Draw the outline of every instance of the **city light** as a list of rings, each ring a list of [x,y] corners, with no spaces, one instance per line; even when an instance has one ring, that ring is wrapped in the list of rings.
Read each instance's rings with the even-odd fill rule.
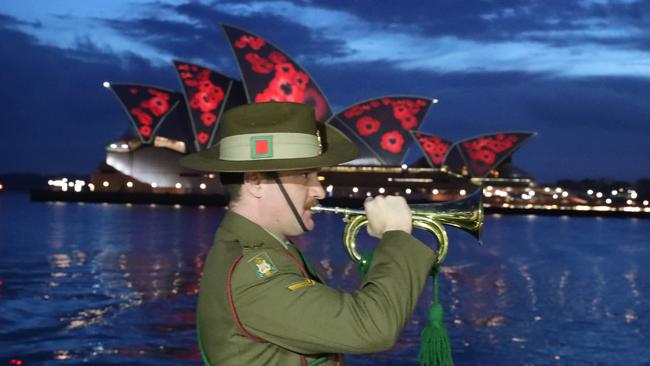
[[[0,190],[3,190],[4,188],[4,187],[1,183],[0,185]]]
[[[329,193],[332,193],[334,188],[334,186],[333,185],[329,185],[326,187],[326,191]]]
[[[590,189],[587,191],[588,195],[593,195],[594,191],[591,189]]]
[[[95,187],[93,183],[89,183],[88,186],[91,192],[95,190]]]
[[[353,187],[352,190],[355,194],[356,193],[359,191],[358,187]]]
[[[385,193],[385,189],[382,187],[380,187],[378,191],[379,191],[380,194],[384,194]]]
[[[405,193],[407,194],[411,194],[412,190],[410,188],[406,188]]]
[[[610,198],[608,198],[604,201],[608,204],[611,204],[612,203],[612,199]]]
[[[569,193],[565,191],[563,192],[562,193],[562,197],[566,197],[570,194]]]
[[[103,181],[103,184],[102,182],[103,187],[109,187],[110,183],[107,181]]]
[[[108,88],[110,87],[110,83],[108,81],[104,81],[102,85],[104,86],[102,87]]]
[[[631,191],[630,192],[630,198],[635,199],[638,197],[637,192],[633,190]]]
[[[648,200],[644,200],[643,203],[644,206],[648,206],[650,203]]]
[[[117,144],[113,143],[111,145],[110,143],[110,148],[115,149],[118,147]]]
[[[403,164],[402,163],[401,168],[404,170],[408,169],[408,165],[407,164]]]
[[[433,189],[432,192],[432,194],[437,195],[439,192],[439,190],[437,189]]]
[[[601,198],[603,197],[603,193],[601,192],[597,192],[596,195],[597,198]]]
[[[126,183],[126,185],[128,188],[132,188],[133,186],[133,182],[129,181]]]
[[[558,199],[559,196],[557,194],[553,194],[552,198],[554,199]]]
[[[633,200],[628,199],[626,202],[628,205],[632,205],[633,204]]]
[[[127,144],[121,144],[121,148],[126,149],[130,148],[129,147],[129,145]]]
[[[465,189],[461,189],[459,192],[460,195],[463,196],[467,194],[465,193],[467,193]]]
[[[618,191],[616,190],[612,190],[611,193],[612,196],[616,196],[618,193]]]
[[[558,187],[555,189],[556,194],[557,193],[561,193],[563,191],[562,188]]]
[[[207,186],[205,183],[201,183],[199,187],[200,187],[201,190],[205,190]]]
[[[152,188],[157,188],[157,186],[158,186],[156,182],[152,182],[151,185]]]
[[[175,188],[178,189],[180,189],[182,187],[181,183],[176,182],[178,183],[175,184]]]

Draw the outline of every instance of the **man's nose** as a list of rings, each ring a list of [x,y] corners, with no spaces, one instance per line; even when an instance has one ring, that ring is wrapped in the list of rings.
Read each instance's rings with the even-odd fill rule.
[[[319,181],[315,183],[317,184],[311,186],[312,190],[312,197],[313,197],[320,200],[321,199],[325,198],[325,191],[323,188],[323,187]]]

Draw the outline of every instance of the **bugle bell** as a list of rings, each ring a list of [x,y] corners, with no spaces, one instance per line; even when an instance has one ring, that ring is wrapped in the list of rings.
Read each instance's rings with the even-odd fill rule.
[[[443,225],[459,228],[471,234],[481,243],[481,235],[483,223],[482,194],[482,189],[478,189],[467,197],[454,201],[410,205],[414,227],[428,231],[435,235],[438,241],[436,252],[437,259],[435,265],[442,263],[447,255],[448,245],[448,237]],[[362,261],[362,257],[356,249],[356,237],[358,232],[368,221],[365,211],[345,208],[315,206],[310,209],[314,212],[325,212],[339,214],[343,214],[346,225],[344,232],[344,245],[351,259],[356,262]]]

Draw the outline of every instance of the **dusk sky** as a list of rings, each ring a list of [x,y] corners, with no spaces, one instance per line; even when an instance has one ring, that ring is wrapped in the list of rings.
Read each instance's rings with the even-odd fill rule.
[[[413,95],[440,99],[428,113],[421,130],[454,140],[500,131],[534,131],[539,134],[515,153],[512,161],[542,183],[562,178],[610,178],[634,181],[650,175],[650,1],[623,0],[471,1],[203,1],[43,1],[5,0],[0,5],[0,86],[3,110],[0,116],[0,172],[68,173],[91,174],[104,157],[104,146],[121,137],[132,124],[110,91],[102,87],[102,81],[142,83],[181,90],[172,62],[174,58],[203,65],[240,79],[236,63],[219,23],[225,23],[246,29],[277,45],[304,67],[323,90],[335,112],[357,102],[386,95]]]

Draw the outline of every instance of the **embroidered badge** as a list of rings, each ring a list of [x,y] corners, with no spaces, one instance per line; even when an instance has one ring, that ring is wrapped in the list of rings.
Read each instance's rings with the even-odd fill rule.
[[[250,141],[251,151],[251,159],[268,158],[273,156],[273,136],[253,136]]]
[[[306,279],[303,281],[297,282],[290,285],[287,288],[292,291],[305,287],[310,286],[312,286],[317,282],[311,279]]]
[[[257,276],[261,279],[267,278],[278,271],[277,267],[275,266],[266,252],[262,252],[251,259],[247,262],[252,264],[256,270]]]

